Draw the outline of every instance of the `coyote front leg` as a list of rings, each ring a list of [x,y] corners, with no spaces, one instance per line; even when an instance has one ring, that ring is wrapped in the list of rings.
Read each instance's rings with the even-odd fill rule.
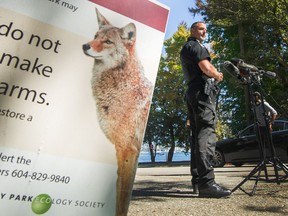
[[[118,147],[120,148],[116,148],[117,159],[118,163],[118,168],[117,173],[118,175],[117,182],[116,211],[116,215],[119,216],[126,216],[128,211],[130,199],[131,199],[132,190],[137,168],[139,154],[139,150],[135,148],[124,148]]]

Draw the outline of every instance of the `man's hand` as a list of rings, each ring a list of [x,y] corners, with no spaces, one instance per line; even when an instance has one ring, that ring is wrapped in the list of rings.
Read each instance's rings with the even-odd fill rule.
[[[270,133],[272,133],[273,129],[272,127],[272,123],[270,121],[268,127]]]
[[[219,72],[217,72],[217,77],[214,78],[219,82],[221,82],[223,79],[223,73]]]

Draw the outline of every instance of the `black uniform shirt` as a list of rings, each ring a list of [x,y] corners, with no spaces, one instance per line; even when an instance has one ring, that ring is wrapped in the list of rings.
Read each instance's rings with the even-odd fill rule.
[[[185,80],[188,84],[192,82],[195,83],[200,83],[204,82],[203,78],[202,77],[203,73],[198,65],[199,62],[204,59],[211,60],[210,55],[208,51],[200,42],[195,39],[197,38],[189,37],[186,43],[183,47],[180,53],[180,57],[182,66],[182,69],[184,73],[184,78]]]

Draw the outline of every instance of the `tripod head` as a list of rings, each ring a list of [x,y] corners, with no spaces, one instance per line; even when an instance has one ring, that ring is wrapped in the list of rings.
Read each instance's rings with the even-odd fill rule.
[[[266,71],[259,67],[249,64],[245,63],[242,59],[236,58],[232,58],[231,61],[225,61],[223,65],[224,69],[233,76],[240,80],[244,82],[246,82],[249,80],[253,80],[259,83],[260,83],[261,79],[262,79],[263,75],[271,78],[275,78],[276,76],[276,72]]]

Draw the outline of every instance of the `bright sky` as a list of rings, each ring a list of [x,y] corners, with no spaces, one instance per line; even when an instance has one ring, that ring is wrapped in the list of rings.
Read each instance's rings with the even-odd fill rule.
[[[166,32],[165,39],[166,39],[172,36],[177,30],[179,24],[183,21],[184,21],[190,26],[193,22],[198,21],[202,21],[202,20],[201,16],[197,16],[194,18],[192,14],[188,11],[188,7],[190,7],[190,8],[195,6],[195,1],[193,0],[157,0],[170,8],[170,12]]]

